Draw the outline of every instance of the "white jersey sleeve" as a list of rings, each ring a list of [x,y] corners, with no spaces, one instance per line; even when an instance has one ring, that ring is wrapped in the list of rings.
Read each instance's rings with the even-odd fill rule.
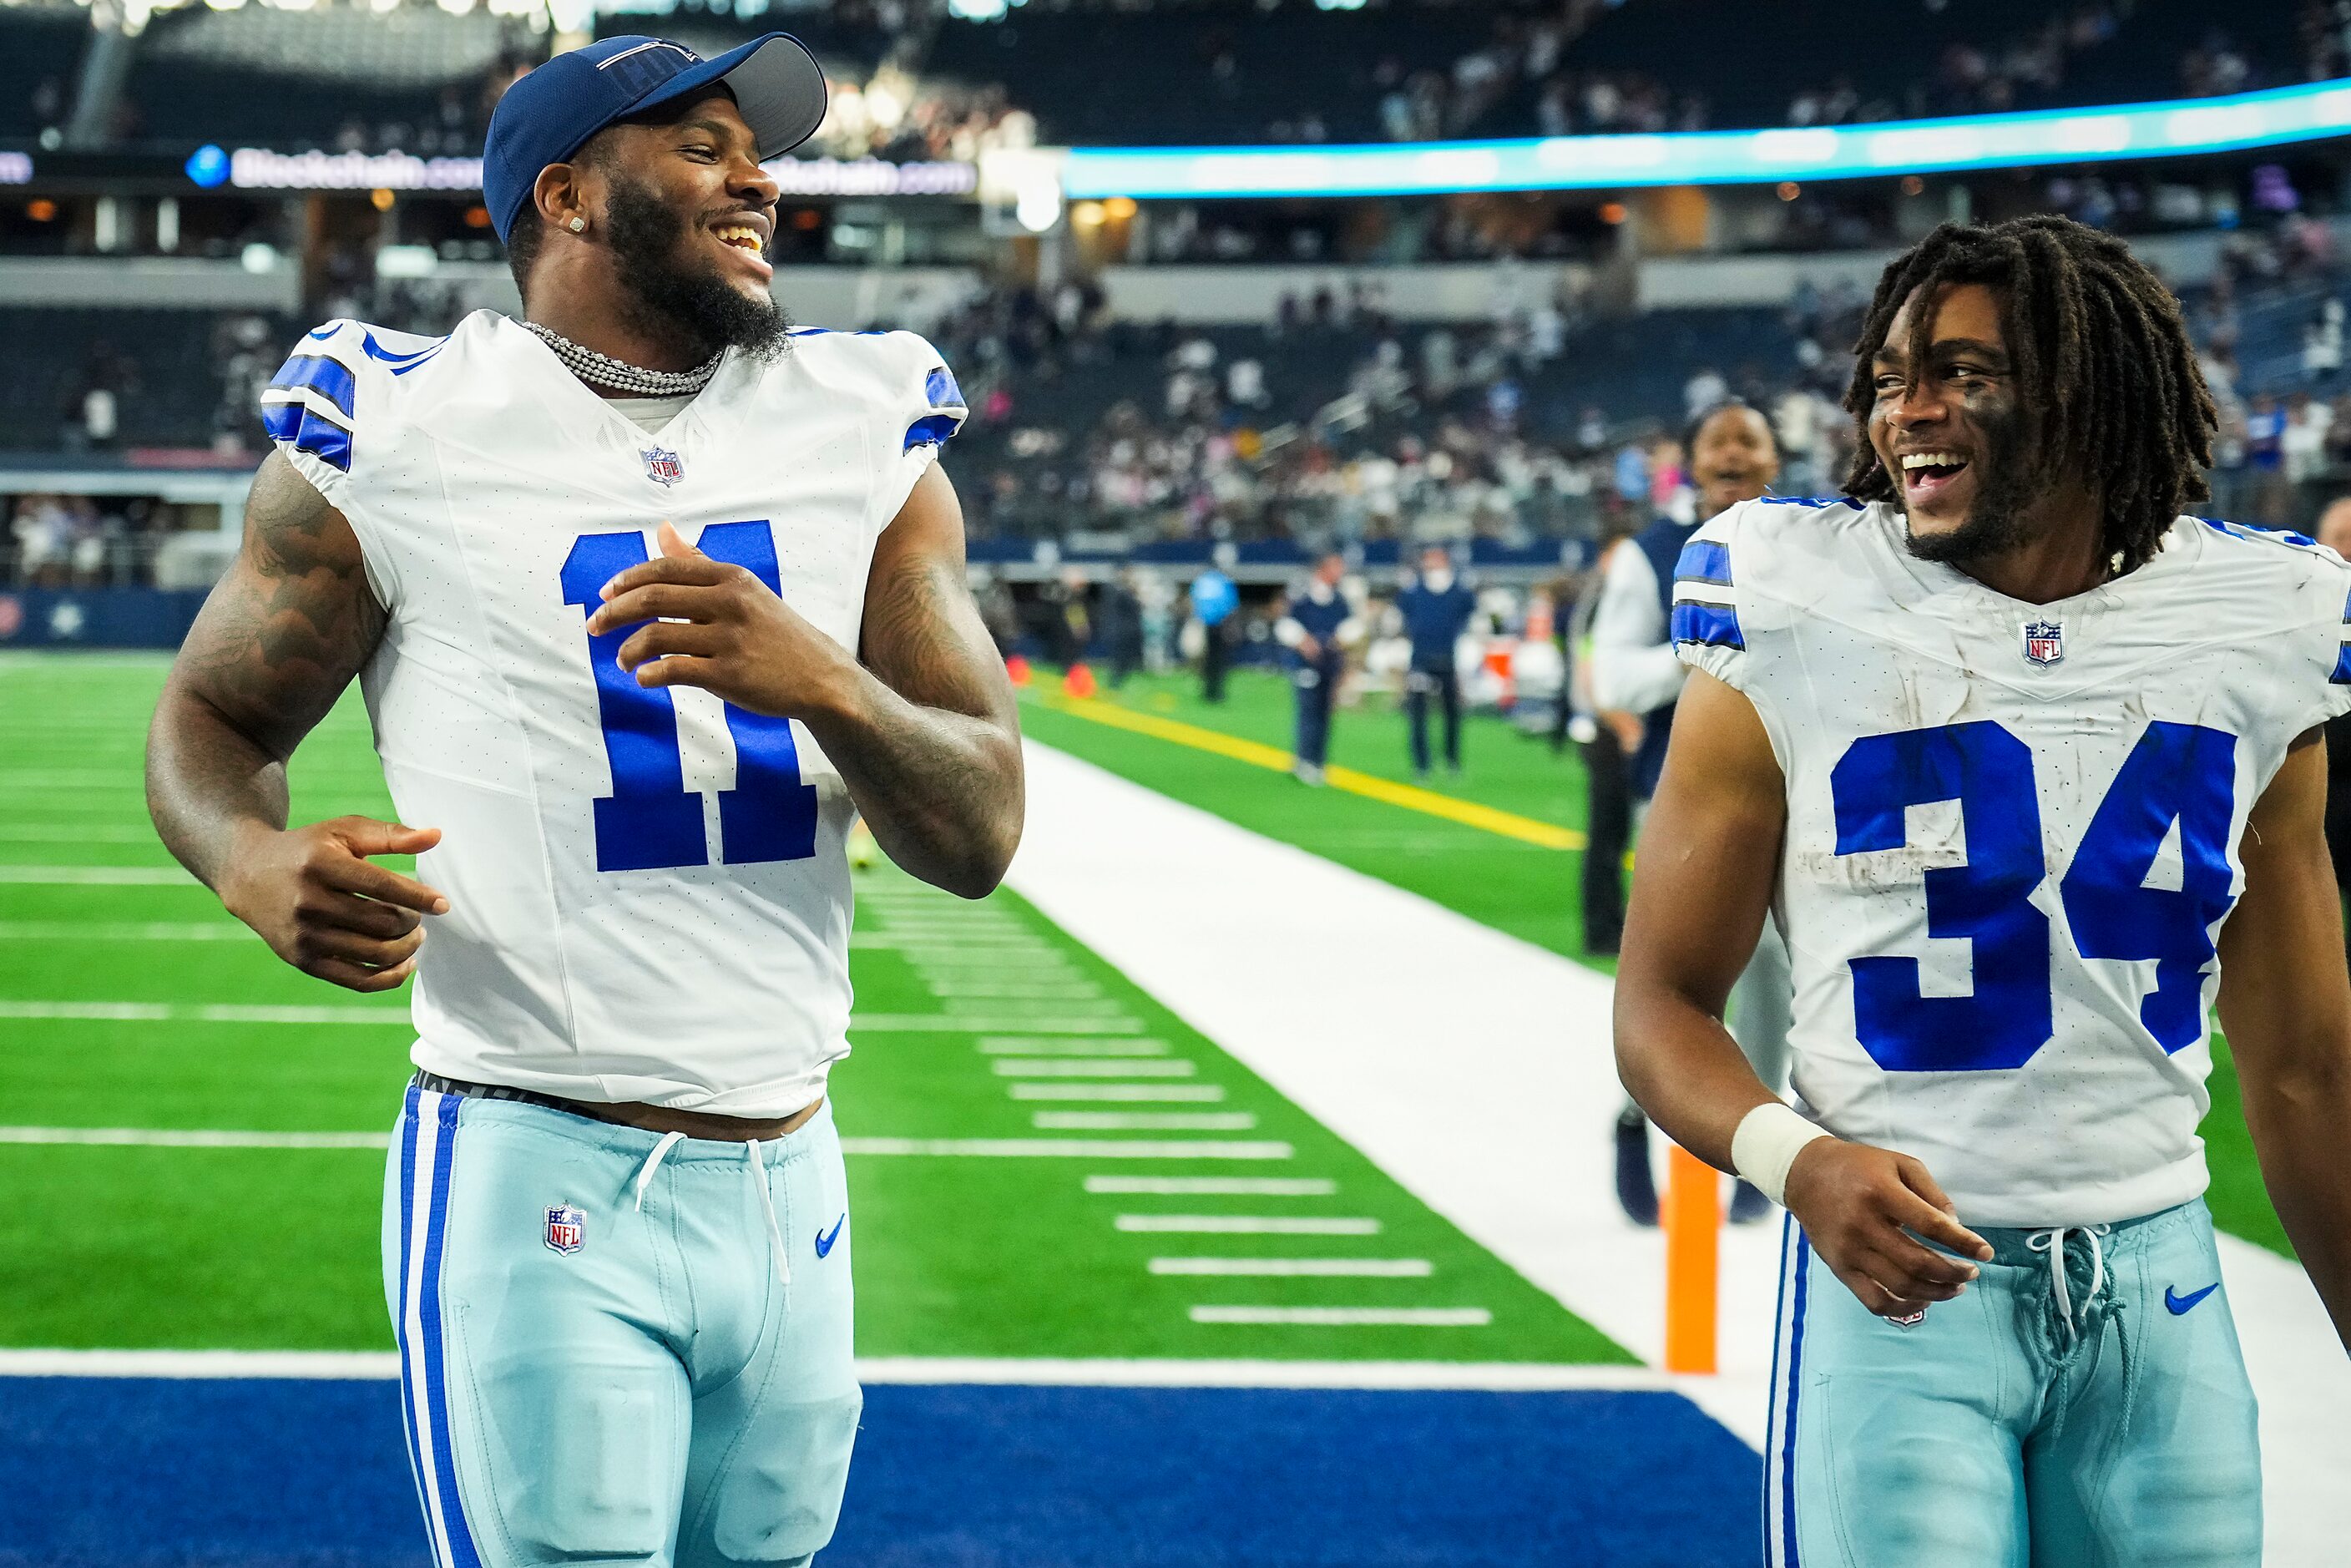
[[[1740,620],[1735,557],[1740,551],[1740,524],[1745,507],[1729,507],[1704,524],[1684,547],[1677,565],[1668,632],[1680,661],[1742,691],[1746,690],[1746,646]]]
[[[397,599],[394,557],[371,526],[361,497],[366,486],[353,486],[354,467],[371,452],[367,428],[371,421],[378,437],[385,436],[397,417],[392,411],[399,389],[398,378],[431,360],[445,340],[390,331],[348,319],[336,319],[305,335],[260,396],[259,410],[265,434],[297,471],[350,521],[361,545],[368,580],[379,601],[389,608]]]
[[[937,350],[923,336],[908,331],[855,335],[854,378],[870,419],[869,447],[875,466],[872,528],[877,534],[893,519],[917,481],[935,460],[944,444],[959,430],[968,413],[958,384]]]

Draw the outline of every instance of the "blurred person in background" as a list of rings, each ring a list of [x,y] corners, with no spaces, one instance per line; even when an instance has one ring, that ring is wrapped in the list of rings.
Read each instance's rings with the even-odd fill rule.
[[[2338,894],[2351,887],[2351,714],[2328,719],[2325,727],[2328,781],[2324,831],[2329,853],[2334,866]],[[2320,544],[2351,560],[2351,496],[2334,500],[2320,517],[2315,534]]]
[[[1405,680],[1411,761],[1416,776],[1426,779],[1432,768],[1427,724],[1432,699],[1442,708],[1444,756],[1448,771],[1458,775],[1461,767],[1461,693],[1458,663],[1458,644],[1477,610],[1477,594],[1457,578],[1448,551],[1434,545],[1423,550],[1418,575],[1397,594],[1395,603],[1411,648],[1411,662]]]
[[[1346,664],[1346,648],[1361,638],[1362,622],[1342,588],[1345,569],[1343,557],[1332,551],[1319,559],[1308,582],[1286,597],[1275,627],[1275,637],[1291,655],[1296,709],[1295,777],[1311,787],[1323,784],[1333,706]]]
[[[1133,567],[1123,568],[1102,586],[1095,610],[1095,629],[1109,664],[1109,685],[1113,690],[1121,688],[1144,661],[1144,610]]]
[[[1212,704],[1223,703],[1238,605],[1238,589],[1232,578],[1219,567],[1213,566],[1194,579],[1189,594],[1193,616],[1202,632],[1200,655],[1203,700]]]
[[[1586,841],[1581,873],[1582,925],[1584,952],[1594,956],[1614,956],[1620,944],[1625,915],[1624,861],[1631,844],[1634,803],[1628,762],[1641,733],[1637,716],[1599,709],[1592,695],[1593,624],[1614,556],[1631,547],[1635,529],[1621,521],[1610,524],[1568,622],[1570,737],[1577,742],[1587,769]]]
[[[1691,422],[1682,443],[1696,488],[1694,518],[1686,524],[1659,517],[1613,553],[1593,621],[1592,688],[1596,712],[1640,716],[1618,733],[1629,738],[1628,779],[1636,814],[1644,813],[1661,773],[1677,700],[1687,674],[1676,652],[1671,606],[1677,565],[1699,525],[1730,507],[1765,495],[1780,473],[1773,427],[1760,410],[1733,400],[1703,411]],[[1777,1086],[1785,1081],[1791,1006],[1789,956],[1776,931],[1768,925],[1731,998],[1732,1031],[1764,1082]],[[1620,1202],[1636,1224],[1655,1224],[1657,1207],[1645,1115],[1629,1099],[1618,1120],[1616,1182]],[[1742,1180],[1736,1188],[1730,1217],[1740,1223],[1762,1219],[1771,1206],[1758,1189]]]

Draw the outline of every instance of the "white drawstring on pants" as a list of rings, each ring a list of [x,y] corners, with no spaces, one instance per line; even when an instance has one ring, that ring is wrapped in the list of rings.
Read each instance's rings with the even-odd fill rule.
[[[634,1208],[641,1213],[648,1187],[662,1163],[679,1143],[685,1141],[686,1134],[672,1131],[664,1134],[649,1156],[641,1167],[634,1183]]]
[[[757,1140],[747,1140],[744,1145],[747,1160],[746,1167],[763,1213],[779,1282],[789,1287],[791,1282],[786,1246],[767,1176],[763,1150],[766,1145]],[[641,1213],[650,1184],[664,1160],[676,1146],[686,1140],[686,1134],[674,1130],[664,1134],[640,1168],[634,1181],[634,1207]]]
[[[2034,1252],[2046,1252],[2050,1257],[2052,1292],[2064,1327],[2069,1346],[2078,1337],[2079,1330],[2072,1302],[2065,1264],[2065,1238],[2074,1232],[2082,1235],[2089,1246],[2093,1271],[2084,1311],[2096,1299],[2105,1279],[2101,1238],[2112,1228],[2106,1223],[2085,1227],[2059,1227],[2033,1232],[2027,1237],[2027,1247]]]
[[[791,1282],[788,1254],[768,1180],[762,1151],[764,1146],[758,1140],[748,1140],[746,1144],[747,1168],[765,1217],[779,1282],[788,1287]]]

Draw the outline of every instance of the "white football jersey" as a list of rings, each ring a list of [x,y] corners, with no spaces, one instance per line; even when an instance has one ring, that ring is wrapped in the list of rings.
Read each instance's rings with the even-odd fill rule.
[[[801,331],[768,363],[730,352],[704,392],[651,437],[569,373],[543,342],[507,317],[482,310],[437,340],[338,320],[308,334],[264,397],[264,423],[281,452],[351,523],[390,623],[361,681],[389,787],[403,822],[444,831],[418,873],[449,895],[451,913],[431,920],[413,996],[416,1064],[444,1075],[599,1102],[636,1101],[738,1116],[784,1116],[815,1101],[847,1041],[851,894],[843,844],[852,810],[841,778],[802,726],[738,710],[701,689],[643,690],[614,661],[629,630],[590,640],[583,623],[605,580],[653,554],[664,518],[709,555],[749,569],[823,632],[855,650],[873,545],[964,413],[953,378],[919,336]]]
[[[2150,563],[2085,594],[2040,606],[2008,599],[1956,570],[1909,555],[1901,514],[1886,504],[1766,499],[1729,508],[1697,533],[1679,560],[1672,632],[1684,658],[1750,696],[1786,776],[1788,821],[1773,913],[1793,959],[1793,1082],[1803,1106],[1834,1134],[1917,1155],[1974,1225],[2034,1227],[2121,1221],[2194,1198],[2208,1180],[2198,1127],[2209,1105],[2207,1010],[2219,984],[2215,936],[2243,885],[2238,846],[2249,812],[2299,735],[2351,706],[2351,657],[2344,648],[2351,568],[2305,538],[2180,517]]]

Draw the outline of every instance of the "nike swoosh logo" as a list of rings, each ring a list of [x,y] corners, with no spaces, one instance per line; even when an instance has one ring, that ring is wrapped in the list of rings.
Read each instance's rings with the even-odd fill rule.
[[[845,1223],[845,1211],[828,1232],[819,1232],[814,1240],[816,1254],[820,1259],[827,1257],[837,1240]],[[2173,1311],[2180,1311],[2185,1309],[2176,1307]]]
[[[2183,1315],[2219,1288],[2219,1281],[2184,1296],[2178,1295],[2173,1288],[2168,1286],[2165,1294],[2165,1303],[2169,1312],[2175,1315]]]

